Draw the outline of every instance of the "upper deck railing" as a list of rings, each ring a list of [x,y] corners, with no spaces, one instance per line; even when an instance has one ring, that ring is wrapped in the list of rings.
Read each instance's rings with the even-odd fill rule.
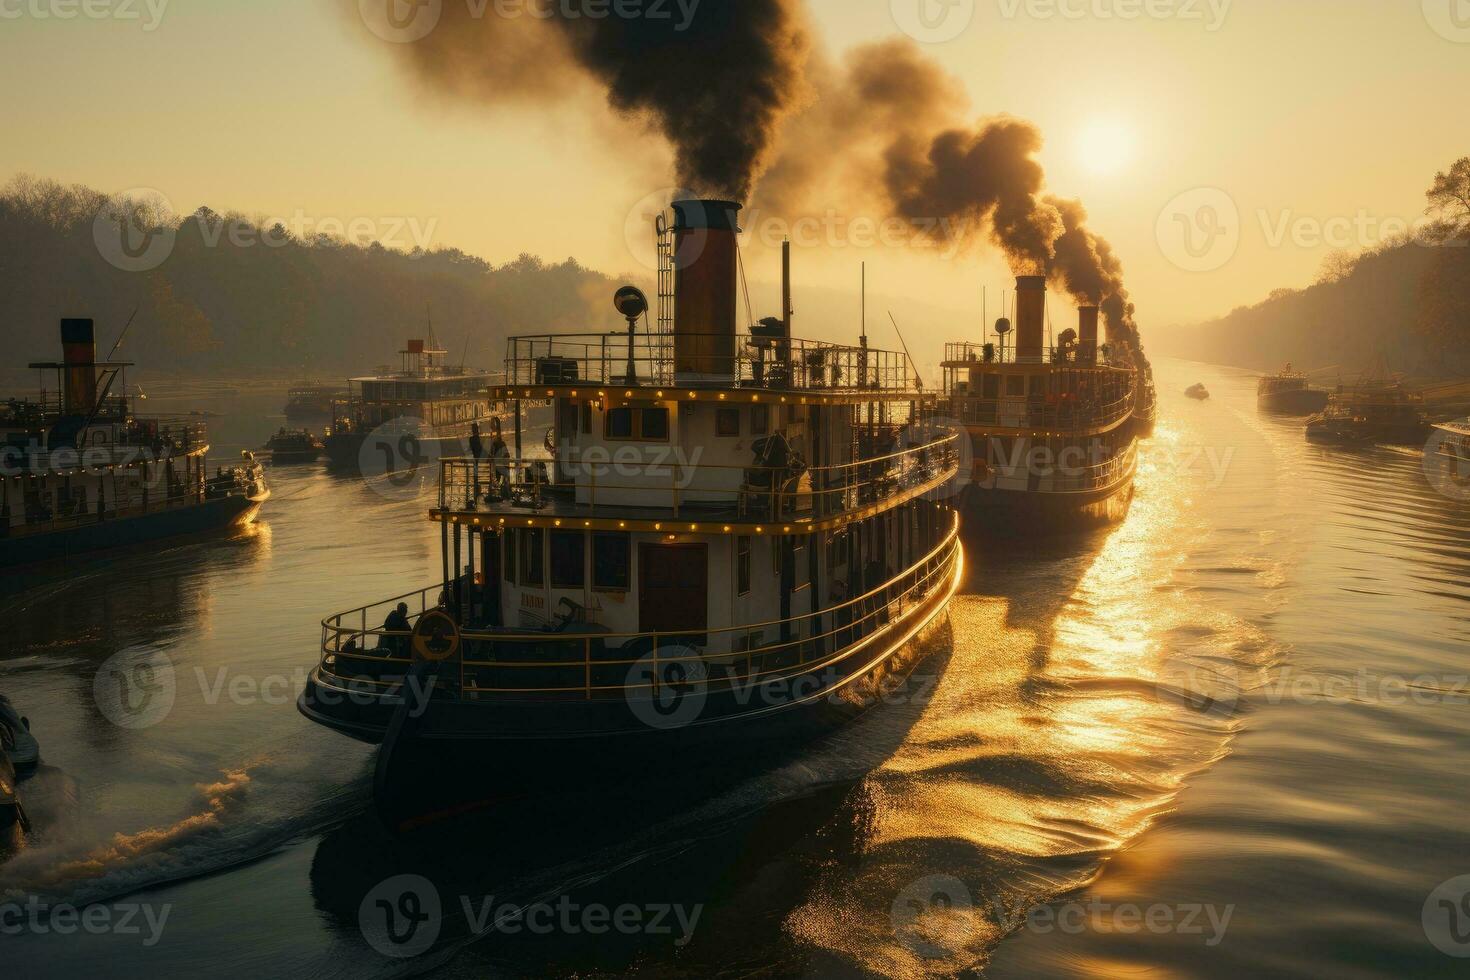
[[[945,345],[945,365],[957,366],[961,365],[979,367],[1024,364],[1067,366],[1082,369],[1130,369],[1132,365],[1125,355],[1112,345],[1103,345],[1099,350],[1095,362],[1083,362],[1079,348],[1075,346],[1060,347],[1054,346],[1041,348],[1039,359],[1024,361],[1019,358],[1017,349],[1013,344],[1003,347],[993,344],[979,344],[971,342],[953,342]]]
[[[79,436],[76,447],[47,447],[48,436],[62,415],[40,403],[14,402],[0,406],[0,429],[10,429],[7,450],[10,455],[24,457],[26,467],[37,472],[44,471],[54,463],[65,469],[93,466],[112,466],[196,454],[209,449],[208,425],[196,418],[187,416],[135,416],[128,413],[125,400],[108,399]],[[6,444],[6,438],[0,434],[0,445]]]
[[[906,356],[898,352],[799,339],[784,339],[744,334],[736,336],[734,356],[701,355],[705,373],[718,375],[720,382],[734,388],[831,393],[917,393],[918,387]],[[506,366],[510,385],[526,386],[592,384],[671,387],[681,383],[675,370],[674,337],[670,334],[639,334],[633,341],[631,356],[634,377],[629,378],[630,345],[625,333],[569,334],[512,337],[508,342]],[[728,337],[684,335],[692,344],[705,340],[728,342]]]
[[[577,519],[616,519],[757,520],[773,522],[821,518],[890,502],[894,505],[949,481],[958,473],[962,435],[945,431],[921,436],[919,444],[879,449],[859,461],[811,468],[795,460],[783,466],[690,464],[671,458],[653,462],[627,462],[584,455],[559,459],[456,459],[440,461],[440,512],[500,517],[544,516]]]

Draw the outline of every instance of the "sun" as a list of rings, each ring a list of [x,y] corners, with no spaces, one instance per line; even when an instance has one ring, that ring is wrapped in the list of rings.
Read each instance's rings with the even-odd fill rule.
[[[1078,133],[1077,150],[1079,161],[1086,171],[1101,176],[1109,176],[1123,172],[1132,162],[1135,152],[1135,134],[1126,121],[1114,118],[1097,118],[1086,123]]]

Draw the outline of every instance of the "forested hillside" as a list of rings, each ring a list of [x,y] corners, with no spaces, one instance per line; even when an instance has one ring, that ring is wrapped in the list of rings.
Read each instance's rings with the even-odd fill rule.
[[[89,188],[19,176],[0,190],[0,311],[12,363],[56,355],[58,320],[62,315],[95,317],[100,343],[109,348],[134,310],[138,313],[120,355],[148,366],[150,372],[245,375],[310,373],[341,375],[391,361],[406,338],[422,335],[430,313],[439,339],[459,357],[467,344],[472,364],[499,365],[507,334],[571,330],[601,330],[616,326],[610,300],[614,282],[569,260],[550,265],[529,254],[500,267],[455,249],[401,251],[322,235],[302,241],[280,226],[262,230],[254,219],[202,209],[186,218],[152,212],[146,203],[117,202]],[[114,219],[120,206],[134,229],[134,251],[118,252]]]

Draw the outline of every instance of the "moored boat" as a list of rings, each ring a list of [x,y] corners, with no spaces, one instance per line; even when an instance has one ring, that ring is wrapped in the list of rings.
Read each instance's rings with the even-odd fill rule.
[[[1055,348],[1044,348],[1046,281],[1042,276],[1024,276],[1017,278],[1015,346],[1004,346],[1013,325],[1003,318],[996,328],[1000,344],[954,343],[947,345],[944,365],[947,414],[964,428],[975,463],[962,500],[966,531],[1004,536],[1044,535],[1122,519],[1130,507],[1137,464],[1139,387],[1145,373],[1126,343],[1099,345],[1100,308],[1088,305],[1079,309],[1079,330],[1065,330]]]
[[[271,462],[276,465],[285,465],[312,462],[318,459],[325,451],[325,447],[319,438],[308,429],[288,430],[283,427],[267,442],[266,449],[271,455]]]
[[[1325,410],[1306,422],[1306,437],[1311,441],[1348,446],[1377,444],[1404,445],[1424,445],[1432,429],[1425,416],[1422,398],[1394,382],[1370,382],[1352,386],[1341,386],[1331,397]]]
[[[962,572],[957,515],[942,497],[958,470],[958,435],[939,423],[901,353],[792,338],[790,308],[744,333],[736,325],[738,204],[680,200],[673,224],[659,224],[659,249],[672,289],[661,293],[655,330],[635,336],[648,303],[631,287],[618,291],[617,304],[630,323],[626,349],[607,357],[605,335],[510,339],[507,383],[490,394],[496,399],[547,400],[554,405],[554,437],[545,456],[441,460],[439,501],[429,517],[440,526],[443,576],[432,585],[325,619],[320,660],[299,703],[307,718],[360,740],[385,743],[379,773],[408,734],[437,758],[452,744],[478,742],[479,769],[563,778],[696,756],[705,767],[751,752],[754,742],[792,740],[838,724],[874,703],[879,685],[913,666],[901,652],[944,608]]]
[[[1312,388],[1306,374],[1294,371],[1291,364],[1287,364],[1282,372],[1260,378],[1258,382],[1258,408],[1264,411],[1284,415],[1313,415],[1325,410],[1331,394],[1323,389]]]
[[[334,404],[347,399],[349,394],[346,388],[340,386],[312,381],[304,381],[293,386],[288,392],[284,413],[288,420],[307,419],[325,419],[331,417]]]
[[[90,551],[249,523],[269,496],[260,466],[247,453],[243,465],[208,474],[208,433],[203,421],[187,417],[150,417],[135,414],[126,393],[125,362],[97,362],[92,320],[62,320],[63,362],[33,363],[32,368],[56,374],[55,388],[42,385],[39,397],[28,400],[13,399],[0,408],[0,451],[4,451],[0,481],[0,565],[21,565]]]
[[[1470,464],[1470,420],[1440,423],[1434,426],[1437,443],[1436,447],[1438,455],[1460,464]]]

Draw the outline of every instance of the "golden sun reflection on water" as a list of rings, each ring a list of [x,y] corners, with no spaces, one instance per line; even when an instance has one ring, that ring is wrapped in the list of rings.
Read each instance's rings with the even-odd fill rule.
[[[1205,529],[1191,515],[1196,475],[1178,465],[1180,433],[1162,427],[1140,468],[1137,497],[1127,521],[1112,531],[1032,548],[972,546],[970,579],[951,607],[953,655],[926,709],[895,754],[865,779],[857,794],[871,811],[857,864],[831,868],[786,922],[795,938],[863,969],[901,976],[946,973],[983,963],[994,945],[1016,927],[1015,914],[1091,883],[1107,859],[1169,808],[1188,777],[1225,754],[1235,723],[1228,706],[1197,699],[1195,671],[1255,656],[1264,644],[1259,632],[1240,620],[1211,609],[1176,581],[1181,564]]]

